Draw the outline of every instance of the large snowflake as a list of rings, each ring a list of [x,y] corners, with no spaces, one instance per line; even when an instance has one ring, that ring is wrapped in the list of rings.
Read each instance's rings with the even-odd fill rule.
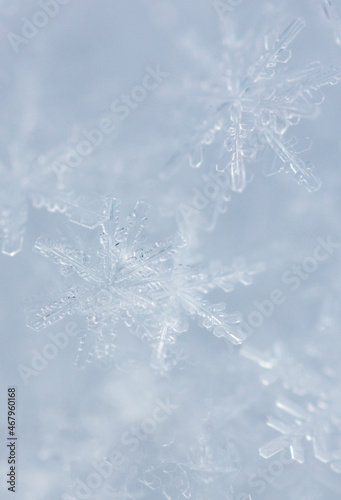
[[[256,264],[247,268],[239,260],[230,268],[214,264],[207,273],[195,266],[179,264],[179,256],[173,258],[186,244],[180,233],[148,247],[144,242],[143,231],[146,221],[146,203],[138,203],[132,215],[128,217],[125,227],[120,226],[118,215],[118,204],[116,200],[107,200],[108,218],[101,225],[102,229],[97,246],[88,253],[67,243],[44,236],[38,239],[35,249],[50,260],[59,265],[64,276],[69,276],[72,281],[62,297],[56,297],[43,307],[34,305],[30,308],[32,313],[28,325],[38,330],[54,323],[68,315],[76,313],[86,318],[87,330],[81,342],[80,353],[80,364],[90,360],[93,355],[99,359],[114,359],[115,339],[119,322],[123,322],[135,333],[152,344],[153,351],[152,363],[156,368],[165,369],[170,365],[168,347],[174,343],[176,335],[189,329],[188,317],[196,317],[201,325],[215,334],[237,344],[244,340],[243,332],[238,328],[239,313],[227,314],[224,303],[212,304],[204,299],[204,295],[216,288],[231,292],[236,283],[251,284],[253,274],[261,271],[261,266]]]
[[[335,85],[341,77],[341,69],[332,67],[324,71],[319,62],[312,62],[303,67],[295,68],[287,67],[292,55],[289,47],[305,25],[304,20],[298,17],[283,32],[266,35],[262,42],[251,33],[241,40],[237,39],[230,26],[224,40],[223,59],[219,65],[220,73],[219,80],[211,75],[203,87],[206,93],[206,100],[210,103],[205,120],[200,124],[191,139],[181,152],[188,154],[191,167],[200,167],[205,161],[205,151],[210,143],[213,147],[216,166],[219,171],[228,171],[230,178],[230,186],[233,191],[242,192],[252,174],[248,166],[258,158],[260,151],[269,150],[274,154],[275,159],[272,165],[266,161],[264,171],[267,176],[281,170],[293,174],[297,182],[304,185],[309,191],[317,190],[321,183],[315,175],[313,165],[304,161],[300,154],[310,149],[311,143],[309,139],[299,140],[288,131],[303,118],[314,117],[324,98],[320,88],[329,84]],[[178,162],[178,154],[174,157]]]

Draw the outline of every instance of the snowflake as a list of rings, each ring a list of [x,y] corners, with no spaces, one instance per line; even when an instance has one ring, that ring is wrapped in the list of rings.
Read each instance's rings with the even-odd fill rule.
[[[207,144],[216,145],[218,152],[214,152],[214,160],[218,171],[228,171],[230,179],[230,187],[233,191],[242,192],[251,176],[247,167],[248,163],[255,161],[261,151],[268,150],[274,153],[274,163],[265,167],[265,174],[269,175],[282,170],[293,175],[298,183],[304,185],[308,191],[316,191],[320,186],[320,182],[313,172],[313,165],[304,161],[300,154],[310,149],[312,142],[308,139],[300,140],[288,134],[289,129],[303,118],[316,116],[318,109],[324,98],[321,89],[325,85],[337,83],[341,77],[341,69],[332,67],[324,71],[319,62],[313,62],[301,68],[295,69],[286,67],[292,56],[289,47],[305,24],[303,19],[297,18],[281,33],[266,35],[262,45],[251,32],[244,40],[237,40],[230,26],[224,40],[223,59],[219,66],[220,72],[218,83],[214,78],[202,85],[210,102],[207,118],[200,124],[188,144],[181,150],[189,156],[191,167],[200,167],[203,163]],[[178,154],[173,157],[178,161]]]
[[[237,283],[251,284],[253,274],[261,270],[261,265],[254,265],[247,269],[239,260],[230,268],[214,264],[208,272],[193,266],[180,264],[173,258],[186,244],[180,233],[148,247],[144,243],[143,230],[146,223],[147,204],[141,202],[137,204],[133,214],[128,217],[126,227],[121,227],[118,217],[118,201],[106,200],[109,215],[103,224],[99,242],[90,254],[63,241],[59,241],[46,236],[39,237],[34,249],[60,266],[62,275],[74,279],[62,297],[56,298],[43,307],[34,305],[30,308],[33,313],[27,325],[38,330],[51,325],[69,315],[76,313],[86,318],[87,330],[81,341],[79,364],[87,363],[94,354],[97,359],[114,359],[115,341],[118,323],[122,321],[132,331],[150,343],[153,349],[152,364],[160,369],[167,368],[167,349],[175,340],[176,335],[189,330],[188,317],[195,317],[203,327],[235,344],[240,344],[245,338],[237,324],[240,319],[239,313],[227,314],[223,303],[212,304],[204,299],[204,295],[217,288],[230,292]]]
[[[265,458],[268,458],[289,446],[293,460],[303,464],[305,457],[304,442],[307,440],[312,442],[314,455],[316,459],[324,463],[328,463],[333,471],[341,473],[341,424],[340,399],[337,393],[335,399],[331,401],[316,400],[314,403],[298,404],[291,397],[290,399],[283,396],[279,397],[276,403],[278,410],[278,416],[270,416],[268,420],[268,425],[284,435],[274,439],[269,442],[260,448],[260,455]]]
[[[65,214],[72,221],[90,228],[96,227],[105,217],[100,199],[94,197],[78,196],[71,190],[66,190],[65,185],[50,166],[46,159],[42,157],[35,161],[31,160],[24,162],[12,161],[11,169],[0,163],[0,178],[2,189],[0,195],[0,232],[2,236],[2,253],[12,256],[16,255],[22,248],[29,207],[31,205],[36,208],[44,207],[50,212],[59,212]]]

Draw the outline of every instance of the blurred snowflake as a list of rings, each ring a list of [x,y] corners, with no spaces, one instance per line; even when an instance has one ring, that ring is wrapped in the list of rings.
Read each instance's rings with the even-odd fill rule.
[[[266,387],[279,381],[284,388],[290,390],[295,394],[299,396],[304,396],[309,394],[317,397],[324,398],[330,393],[332,386],[332,380],[328,375],[328,371],[326,367],[320,366],[318,370],[309,365],[313,365],[314,359],[310,359],[307,352],[303,352],[305,359],[305,363],[301,362],[289,354],[281,343],[276,342],[271,351],[263,352],[246,344],[241,348],[240,353],[245,357],[257,363],[262,369],[260,380]]]
[[[179,156],[186,154],[192,167],[200,167],[204,162],[204,154],[207,145],[217,146],[213,154],[217,170],[229,172],[230,187],[233,191],[242,192],[251,176],[247,166],[251,161],[255,161],[261,151],[269,150],[276,156],[272,165],[267,165],[263,172],[268,176],[282,170],[293,175],[298,183],[304,185],[308,191],[316,191],[320,186],[320,182],[313,172],[313,164],[304,162],[300,154],[310,149],[311,143],[309,139],[300,140],[288,134],[289,129],[298,124],[301,118],[315,117],[324,97],[321,91],[322,87],[329,84],[335,85],[341,78],[341,69],[332,67],[324,71],[319,62],[313,62],[297,69],[286,67],[292,56],[289,47],[305,25],[304,20],[297,17],[284,31],[265,35],[265,39],[255,36],[255,29],[240,40],[236,37],[231,22],[226,29],[226,34],[223,41],[223,56],[219,65],[220,75],[212,67],[212,60],[204,54],[201,58],[215,75],[200,86],[209,105],[206,109],[207,117],[200,124],[186,146],[169,161],[168,168],[179,160]]]
[[[182,444],[172,451],[165,449],[163,457],[159,459],[159,463],[145,469],[142,482],[152,490],[162,490],[163,498],[168,499],[174,499],[189,498],[199,500],[204,500],[211,496],[216,499],[230,498],[227,494],[235,477],[240,469],[240,459],[236,448],[223,433],[211,432],[203,429],[199,436],[194,436],[189,443]]]
[[[94,196],[76,195],[74,191],[66,188],[65,182],[61,181],[45,158],[41,157],[37,160],[17,161],[12,162],[11,169],[0,163],[0,180],[2,188],[0,194],[0,231],[2,238],[2,253],[12,256],[16,255],[22,248],[29,208],[31,205],[36,208],[44,207],[50,212],[60,212],[69,217],[71,221],[92,228],[100,224],[104,219],[105,215],[102,200]]]
[[[0,195],[0,228],[2,235],[2,253],[9,255],[16,255],[22,248],[26,222],[28,217],[28,208],[31,203],[34,205],[44,205],[52,211],[58,207],[57,199],[58,195],[57,179],[54,174],[38,163],[34,168],[30,168],[29,162],[22,164],[14,161],[10,169],[1,163],[0,168],[0,176],[2,188]]]

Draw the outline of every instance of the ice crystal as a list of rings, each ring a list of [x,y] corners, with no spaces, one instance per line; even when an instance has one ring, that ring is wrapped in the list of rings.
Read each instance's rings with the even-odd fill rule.
[[[251,284],[253,274],[261,270],[260,265],[254,265],[247,269],[238,259],[232,268],[214,264],[208,272],[193,266],[180,264],[173,258],[186,244],[180,233],[151,246],[145,245],[142,233],[146,222],[147,205],[142,202],[138,203],[133,214],[128,217],[126,226],[121,227],[118,218],[118,201],[108,200],[109,217],[101,225],[102,229],[99,243],[93,253],[89,254],[63,241],[59,241],[47,236],[39,237],[34,249],[61,267],[62,276],[76,276],[61,298],[55,299],[43,307],[31,307],[32,315],[27,324],[37,330],[53,324],[68,315],[76,313],[87,318],[87,331],[81,342],[80,353],[81,365],[94,355],[99,359],[114,358],[115,338],[118,323],[122,321],[135,333],[152,344],[152,365],[163,370],[168,366],[168,346],[175,342],[175,336],[189,329],[188,318],[195,317],[200,325],[235,344],[242,343],[245,334],[238,328],[239,313],[226,313],[224,303],[212,304],[204,299],[204,295],[214,289],[219,288],[224,291],[231,291],[236,283]]]
[[[303,118],[314,117],[324,97],[320,89],[325,85],[337,83],[341,77],[341,69],[333,67],[324,70],[319,62],[312,62],[303,67],[296,69],[287,66],[292,56],[290,45],[305,26],[303,18],[296,18],[284,31],[266,35],[261,48],[253,36],[246,37],[241,41],[236,39],[231,28],[225,37],[223,59],[220,65],[221,73],[219,82],[211,80],[205,86],[207,97],[212,103],[206,119],[200,124],[188,144],[181,152],[188,154],[191,167],[200,167],[204,161],[204,151],[209,144],[213,145],[217,171],[228,171],[230,178],[230,186],[233,191],[242,192],[251,175],[248,165],[255,161],[261,151],[268,150],[273,153],[275,159],[272,165],[267,165],[264,170],[267,176],[279,171],[291,173],[299,184],[303,184],[309,192],[319,189],[320,181],[315,175],[313,165],[304,161],[300,155],[311,148],[311,143],[308,139],[300,140],[290,134],[289,130]]]
[[[316,400],[305,403],[298,403],[291,397],[282,396],[277,399],[276,404],[278,411],[278,415],[269,417],[268,421],[268,425],[282,434],[283,436],[275,438],[260,448],[260,453],[264,458],[268,458],[288,447],[290,450],[292,458],[299,463],[303,463],[305,459],[305,441],[311,441],[315,458],[321,462],[330,464],[331,469],[337,473],[341,473],[341,424],[340,401],[338,396],[329,401]]]

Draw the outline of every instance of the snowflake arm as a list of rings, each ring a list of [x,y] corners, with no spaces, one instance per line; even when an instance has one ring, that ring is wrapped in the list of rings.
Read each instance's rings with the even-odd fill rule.
[[[289,46],[300,32],[305,26],[305,21],[301,18],[297,18],[279,35],[272,41],[270,36],[266,38],[266,52],[260,57],[256,63],[250,70],[250,77],[253,84],[262,79],[271,79],[275,74],[275,68],[278,62],[284,64],[290,60],[291,56],[291,52],[288,48]],[[248,79],[242,87],[247,88],[246,84],[250,81]]]
[[[296,138],[287,139],[283,139],[279,136],[277,136],[269,130],[264,130],[264,137],[268,145],[275,152],[275,160],[279,165],[278,170],[283,170],[287,172],[292,172],[298,184],[304,184],[307,190],[311,192],[318,190],[321,184],[320,180],[313,174],[314,166],[310,163],[306,163],[299,157],[299,153],[305,151],[311,147],[309,146],[305,146],[300,148],[296,146],[298,142]],[[274,168],[273,171],[267,174],[274,173]]]
[[[284,435],[282,437],[276,438],[261,447],[259,451],[261,456],[268,458],[285,448],[289,446],[292,458],[302,464],[305,460],[305,450],[304,441],[312,441],[314,455],[316,459],[324,463],[328,463],[333,470],[337,471],[338,461],[340,454],[341,423],[340,414],[333,412],[329,403],[318,400],[313,403],[309,402],[305,406],[298,404],[290,398],[282,396],[276,400],[276,405],[279,410],[279,417],[270,416],[268,420],[268,425]]]

